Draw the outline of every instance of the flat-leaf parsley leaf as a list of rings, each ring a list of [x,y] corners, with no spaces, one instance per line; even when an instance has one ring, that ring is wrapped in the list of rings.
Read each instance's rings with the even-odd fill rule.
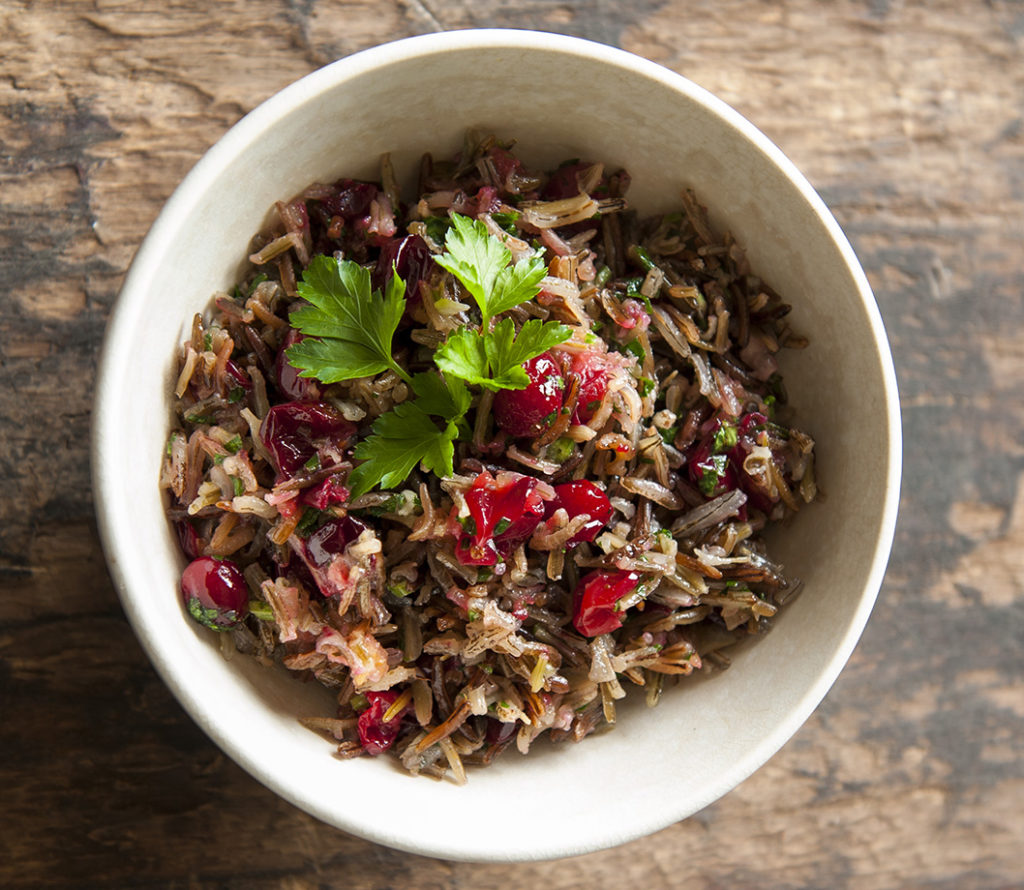
[[[378,374],[390,369],[408,383],[411,378],[392,356],[392,340],[406,306],[404,281],[393,274],[383,296],[371,286],[370,272],[355,262],[318,254],[311,262],[298,286],[298,295],[310,304],[291,313],[290,323],[306,337],[285,352],[289,362],[301,371],[301,377],[315,377],[326,384]]]
[[[363,462],[354,467],[347,479],[352,501],[379,484],[384,489],[392,489],[401,484],[415,467],[422,463],[424,469],[441,477],[449,476],[453,474],[454,442],[459,430],[454,422],[448,421],[443,431],[415,402],[404,402],[377,418],[373,425],[373,434],[357,444],[353,455]]]
[[[481,331],[488,332],[492,318],[534,297],[538,292],[540,282],[548,272],[540,256],[524,258],[510,266],[512,255],[502,242],[488,232],[483,222],[457,214],[451,214],[452,227],[447,232],[445,241],[446,253],[434,258],[437,263],[455,276],[472,295],[482,314]]]

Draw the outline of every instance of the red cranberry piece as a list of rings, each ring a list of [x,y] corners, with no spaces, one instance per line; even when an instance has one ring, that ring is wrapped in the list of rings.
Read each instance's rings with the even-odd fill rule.
[[[321,202],[331,216],[338,216],[350,221],[363,217],[369,212],[370,204],[377,195],[378,189],[375,184],[348,179],[341,179],[335,185],[337,193],[324,198]]]
[[[608,389],[609,370],[606,362],[600,354],[584,352],[574,356],[569,370],[581,379],[576,407],[571,420],[574,425],[583,425],[589,423],[599,407]]]
[[[402,717],[409,712],[411,706],[407,704],[389,722],[384,722],[384,715],[398,698],[398,693],[391,690],[377,692],[371,691],[364,694],[370,706],[360,714],[357,721],[357,730],[360,742],[365,752],[372,756],[377,756],[392,746],[399,733]]]
[[[505,745],[511,740],[518,730],[519,724],[517,721],[509,722],[503,722],[493,718],[488,718],[485,737],[486,741],[489,745]]]
[[[182,573],[181,588],[185,603],[190,615],[201,624],[216,630],[225,630],[236,626],[248,612],[248,588],[241,570],[234,562],[208,557],[201,557],[192,561]]]
[[[303,504],[318,510],[324,510],[330,506],[347,503],[349,496],[349,491],[342,482],[340,476],[331,476],[319,483],[302,491],[298,500]]]
[[[202,543],[197,533],[191,523],[186,520],[182,520],[175,523],[175,528],[182,551],[191,559],[195,559],[202,555]]]
[[[320,398],[320,388],[314,379],[300,377],[300,370],[289,362],[286,353],[288,348],[302,341],[304,337],[300,332],[292,328],[288,332],[277,354],[275,361],[275,371],[278,387],[284,395],[293,400],[302,401],[312,401]]]
[[[530,380],[529,386],[521,390],[501,390],[494,397],[493,407],[495,419],[499,427],[513,437],[538,436],[554,421],[563,404],[565,383],[560,367],[549,353],[544,353],[525,363],[524,368]]]
[[[595,484],[587,480],[580,480],[555,486],[555,499],[546,503],[545,518],[550,518],[557,509],[564,508],[571,519],[577,516],[587,514],[591,519],[567,542],[567,546],[571,547],[583,542],[592,542],[609,521],[613,511],[607,495]]]
[[[559,200],[577,196],[580,192],[578,180],[578,175],[593,165],[585,162],[577,162],[563,165],[553,172],[541,191],[541,198],[545,200]]]
[[[335,555],[342,553],[349,544],[356,540],[367,527],[360,521],[348,515],[344,517],[329,520],[309,536],[305,542],[306,554],[314,567],[322,568],[330,564]]]
[[[500,556],[508,557],[517,546],[529,538],[543,517],[545,508],[536,479],[512,472],[502,473],[497,480],[484,470],[477,478],[465,497],[470,516],[465,525],[460,528],[456,519],[455,529],[457,533],[456,556],[465,565],[494,565]]]
[[[573,625],[583,636],[592,637],[611,632],[622,626],[624,613],[615,609],[618,600],[632,592],[638,585],[640,577],[636,572],[629,572],[596,570],[581,578],[574,593],[574,612]]]
[[[373,274],[374,287],[384,290],[395,271],[405,284],[407,306],[414,306],[420,302],[420,282],[428,278],[434,267],[431,253],[425,241],[419,235],[410,235],[405,237],[390,239],[383,244]]]
[[[248,375],[232,360],[228,359],[225,365],[225,372],[233,380],[235,384],[246,390],[252,390],[252,382]]]
[[[291,402],[271,407],[261,426],[260,436],[282,476],[291,477],[317,453],[316,440],[329,439],[336,445],[342,445],[355,433],[356,427],[344,419],[339,411],[329,404],[321,402]]]

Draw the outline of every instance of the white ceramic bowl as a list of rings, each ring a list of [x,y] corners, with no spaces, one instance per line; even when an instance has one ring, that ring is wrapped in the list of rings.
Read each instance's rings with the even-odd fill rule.
[[[304,810],[346,831],[394,847],[443,858],[489,860],[554,858],[604,848],[651,832],[704,808],[749,775],[794,734],[836,679],[864,627],[882,579],[896,519],[901,452],[897,389],[886,337],[867,281],[844,235],[812,187],[769,140],[725,104],[680,76],[625,52],[559,35],[484,29],[436,34],[391,43],[338,61],[291,85],[246,116],[203,157],[169,200],[137,254],[110,322],[98,384],[94,429],[94,475],[99,521],[111,571],[131,623],[157,669],[198,724],[253,776]],[[573,745],[537,745],[526,759],[510,750],[490,769],[473,772],[466,787],[411,778],[383,757],[338,762],[328,741],[300,726],[297,717],[330,710],[326,693],[241,657],[225,661],[212,634],[185,618],[177,586],[183,562],[163,513],[158,478],[171,412],[171,366],[192,314],[206,307],[213,291],[232,285],[252,234],[262,226],[274,201],[291,195],[316,179],[375,175],[380,153],[391,151],[397,170],[413,171],[422,150],[444,156],[456,150],[468,125],[517,139],[527,161],[551,164],[575,155],[626,167],[634,177],[628,198],[644,213],[677,207],[680,188],[693,187],[717,224],[735,233],[757,271],[794,305],[793,324],[812,339],[810,348],[784,356],[783,372],[801,425],[817,439],[820,484],[828,499],[804,509],[774,545],[789,573],[804,578],[806,590],[783,614],[774,631],[739,653],[729,671],[670,690],[656,710],[628,707],[613,732]]]

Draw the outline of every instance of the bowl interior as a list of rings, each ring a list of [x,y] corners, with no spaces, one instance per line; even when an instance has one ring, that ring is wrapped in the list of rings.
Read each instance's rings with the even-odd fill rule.
[[[697,811],[743,779],[781,746],[821,699],[853,648],[878,589],[892,533],[899,468],[894,379],[880,319],[852,253],[824,206],[776,149],[724,105],[675,75],[619,51],[551,35],[498,32],[458,32],[403,41],[343,60],[290,87],[246,118],[207,155],[174,196],[138,254],[110,327],[98,395],[94,455],[100,519],[109,561],[130,618],[158,669],[197,722],[252,774],[309,812],[344,829],[392,846],[449,858],[524,859],[583,853],[647,833]],[[384,758],[335,762],[330,743],[298,725],[297,717],[329,712],[329,696],[277,669],[265,669],[240,656],[225,662],[212,636],[185,618],[176,588],[182,561],[166,522],[157,483],[169,419],[172,365],[193,313],[204,310],[214,290],[230,287],[249,242],[274,203],[314,181],[344,176],[375,177],[383,151],[410,180],[424,149],[443,157],[457,150],[468,125],[518,140],[526,160],[548,166],[576,155],[629,169],[631,203],[645,213],[677,207],[680,188],[692,187],[717,224],[734,232],[760,275],[794,305],[793,326],[811,338],[810,348],[784,356],[783,371],[799,425],[817,439],[819,482],[828,499],[805,508],[776,540],[776,554],[807,586],[769,635],[741,651],[729,671],[668,691],[654,712],[633,706],[613,732],[565,747],[540,745],[525,759],[510,751],[490,769],[473,772],[466,787],[409,778]]]

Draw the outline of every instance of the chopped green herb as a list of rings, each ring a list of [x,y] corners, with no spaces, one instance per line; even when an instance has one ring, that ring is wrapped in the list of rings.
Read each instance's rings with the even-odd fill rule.
[[[388,591],[394,596],[400,598],[404,598],[410,595],[412,592],[404,582],[400,582],[392,585],[388,585]]]
[[[215,465],[220,466],[226,459],[228,455],[216,454],[213,458]]]
[[[306,461],[303,466],[308,471],[314,471],[319,469],[321,465],[320,454],[316,453]]]
[[[638,339],[633,339],[624,345],[624,350],[634,355],[641,364],[644,362],[646,355],[645,351]]]
[[[565,462],[573,452],[575,448],[575,443],[571,438],[565,437],[561,437],[547,447],[545,458],[552,462],[561,464]]]
[[[494,528],[494,534],[499,535],[507,531],[511,524],[511,520],[506,517],[502,517],[496,524]]]
[[[475,621],[479,619],[482,614],[479,610],[473,609],[468,609],[467,616],[469,621]]]
[[[236,404],[244,398],[245,394],[245,389],[241,386],[235,386],[228,391],[227,400],[230,404]]]
[[[594,280],[594,285],[599,288],[604,287],[607,283],[611,276],[611,268],[604,264],[598,271]]]
[[[360,692],[350,697],[349,702],[349,706],[355,711],[359,712],[364,710],[369,706],[369,702],[366,696]]]
[[[224,443],[224,446],[230,453],[235,454],[241,449],[243,443],[240,435],[236,435]]]
[[[321,518],[321,512],[311,507],[305,509],[299,521],[296,526],[296,532],[300,537],[305,538],[315,530],[318,525]]]
[[[699,483],[700,490],[707,496],[712,497],[727,469],[728,457],[724,454],[711,455],[701,466],[702,473]]]
[[[242,496],[245,492],[245,485],[243,481],[238,477],[232,477],[234,492],[236,496]]]
[[[641,377],[638,382],[638,390],[641,397],[645,397],[656,388],[656,382],[646,377]]]
[[[271,608],[265,601],[252,599],[249,602],[249,612],[261,621],[269,621],[274,620],[274,614]]]
[[[269,276],[265,273],[261,272],[254,277],[248,288],[248,294],[251,296],[254,292],[259,284],[269,280]]]
[[[673,445],[674,441],[679,429],[678,425],[674,425],[664,429],[659,429],[659,432],[665,444]]]
[[[715,433],[712,440],[713,450],[716,452],[722,452],[732,448],[736,445],[738,439],[736,426],[728,421],[721,421],[719,428]]]

